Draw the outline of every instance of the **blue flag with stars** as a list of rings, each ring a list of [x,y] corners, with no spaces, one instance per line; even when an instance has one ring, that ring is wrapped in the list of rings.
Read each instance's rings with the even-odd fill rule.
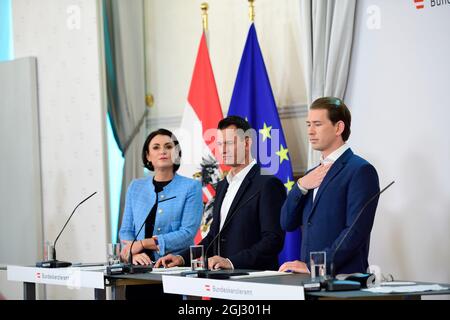
[[[258,163],[282,181],[289,192],[295,184],[288,149],[271,87],[258,40],[255,27],[253,22],[250,27],[240,64],[227,116],[236,115],[245,118],[258,133],[256,150]],[[301,237],[300,230],[292,232],[287,232],[283,250],[278,257],[281,265],[284,261],[300,260]]]

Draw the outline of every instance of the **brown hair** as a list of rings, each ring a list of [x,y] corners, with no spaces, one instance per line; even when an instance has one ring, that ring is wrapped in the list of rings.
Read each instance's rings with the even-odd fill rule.
[[[350,126],[351,128],[351,114],[349,110],[345,104],[341,99],[333,97],[324,97],[318,99],[314,101],[310,107],[310,110],[324,109],[328,111],[328,119],[332,122],[334,126],[337,122],[342,121],[345,126],[343,131],[342,136],[343,141],[347,141],[350,135],[351,131]]]

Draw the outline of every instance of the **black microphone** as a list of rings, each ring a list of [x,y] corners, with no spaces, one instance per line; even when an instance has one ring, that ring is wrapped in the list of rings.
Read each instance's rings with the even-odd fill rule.
[[[335,276],[335,269],[334,262],[335,256],[337,252],[340,248],[342,244],[362,214],[370,203],[381,195],[385,191],[395,183],[395,181],[393,181],[384,188],[369,199],[358,213],[355,219],[345,234],[341,239],[333,253],[331,260],[330,269],[331,278],[324,281],[324,286],[327,291],[340,291],[359,290],[361,287],[361,281],[337,280]],[[365,274],[360,274],[361,277],[365,278],[369,278],[369,275]]]
[[[56,260],[56,244],[58,240],[68,223],[78,207],[97,193],[98,192],[94,192],[86,198],[79,203],[74,209],[61,230],[53,244],[52,252],[48,252],[49,260],[45,261],[41,261],[36,263],[36,267],[47,268],[55,268],[68,267],[72,265],[72,263],[63,261],[60,261]]]
[[[130,247],[129,252],[127,265],[122,263],[117,265],[109,266],[107,268],[107,274],[110,275],[115,274],[130,273],[128,274],[145,273],[153,270],[152,265],[133,265],[132,260],[132,248],[137,239],[138,236],[146,223],[149,216],[151,212],[151,209],[147,216],[133,240]],[[175,198],[177,197],[175,196],[159,201],[158,194],[157,192],[156,197],[156,201],[155,203],[157,211],[158,204]]]
[[[235,214],[237,212],[260,193],[258,190],[256,193],[251,196],[245,201],[235,210],[230,214],[228,219],[210,243],[206,249],[204,257],[205,261],[205,266],[206,270],[200,270],[197,272],[198,278],[209,278],[224,279],[229,278],[230,270],[220,270],[223,272],[213,271],[209,270],[208,265],[208,252],[211,247],[221,234],[223,230],[227,227]],[[246,275],[249,273],[242,272],[236,273],[238,272],[230,272],[234,275]]]

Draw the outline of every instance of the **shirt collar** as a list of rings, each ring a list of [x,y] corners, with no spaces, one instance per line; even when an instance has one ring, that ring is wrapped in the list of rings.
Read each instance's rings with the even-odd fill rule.
[[[346,150],[349,149],[349,145],[345,143],[343,145],[334,151],[330,154],[324,159],[322,155],[321,154],[320,161],[322,163],[332,163],[336,161],[344,153],[345,153]]]
[[[249,172],[254,165],[256,164],[256,160],[254,158],[250,163],[235,175],[233,176],[230,172],[226,177],[229,184],[234,181],[241,180],[243,180]]]

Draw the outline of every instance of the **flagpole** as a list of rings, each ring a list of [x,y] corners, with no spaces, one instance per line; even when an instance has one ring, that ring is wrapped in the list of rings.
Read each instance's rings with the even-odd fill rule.
[[[205,2],[201,4],[202,17],[202,21],[203,31],[205,35],[207,44],[209,48],[209,42],[208,23],[208,11],[209,7],[208,3]]]
[[[146,19],[147,6],[147,2],[143,2],[143,22],[144,26],[143,30],[144,50],[144,66],[145,72],[144,70],[145,84],[145,103],[148,108],[149,108],[153,107],[154,103],[154,97],[151,93],[147,93],[150,91],[149,74],[149,69],[147,68],[148,64],[147,57],[148,57],[146,48],[145,44],[147,39],[147,35],[146,35],[148,19]],[[145,112],[149,112],[147,108]]]
[[[249,4],[249,18],[251,23],[254,23],[255,14],[255,10],[254,3],[255,0],[248,0]]]
[[[202,15],[202,19],[203,31],[207,32],[208,30],[208,11],[209,7],[207,2],[201,4]]]

